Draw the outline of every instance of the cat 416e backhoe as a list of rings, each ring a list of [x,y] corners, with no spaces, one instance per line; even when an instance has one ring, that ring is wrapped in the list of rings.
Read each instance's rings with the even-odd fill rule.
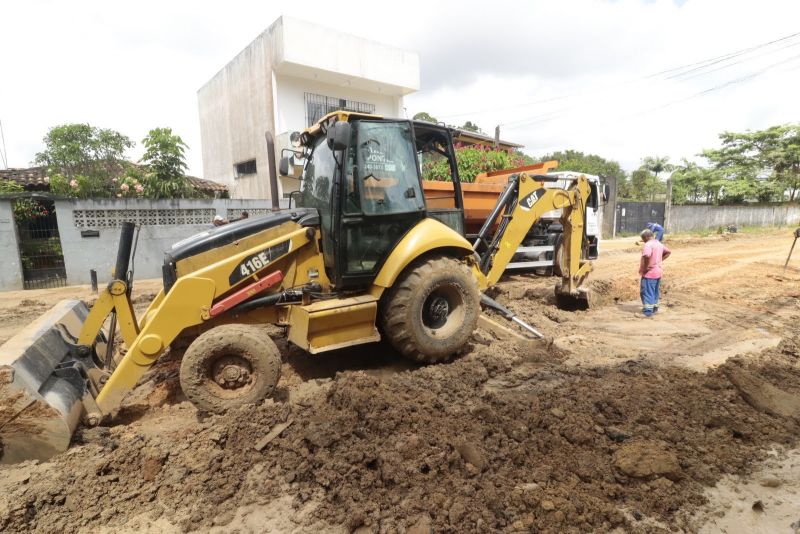
[[[289,341],[313,354],[386,339],[405,356],[421,362],[443,362],[464,346],[476,327],[483,304],[497,304],[481,293],[497,282],[532,224],[546,211],[563,209],[562,278],[556,290],[558,298],[585,298],[584,282],[592,266],[585,258],[584,222],[586,209],[597,204],[586,180],[580,176],[566,189],[543,187],[553,176],[514,174],[480,233],[470,243],[463,231],[463,205],[451,133],[445,126],[346,112],[333,112],[301,135],[305,163],[295,207],[208,230],[178,243],[164,254],[163,287],[139,319],[133,311],[128,270],[134,226],[123,224],[115,272],[90,312],[82,302],[64,300],[0,348],[0,462],[9,463],[34,458],[43,460],[67,448],[77,424],[97,425],[115,411],[140,378],[171,345],[190,342],[180,365],[180,382],[185,395],[202,410],[217,411],[259,401],[271,394],[280,377],[281,355],[263,325],[283,326]],[[431,157],[447,159],[453,184],[452,203],[437,199],[437,208],[427,208],[421,185],[421,165]],[[115,329],[103,328],[111,315],[122,337],[117,350],[112,350]],[[272,164],[273,192],[278,176]]]

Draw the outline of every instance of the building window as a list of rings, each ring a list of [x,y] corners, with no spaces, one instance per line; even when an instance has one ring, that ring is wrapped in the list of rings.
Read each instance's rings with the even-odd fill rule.
[[[304,93],[306,109],[306,125],[311,126],[328,113],[340,110],[372,114],[375,110],[375,105],[367,103],[310,93]]]
[[[250,160],[235,164],[235,177],[238,178],[248,175],[255,174],[257,173],[256,159]]]

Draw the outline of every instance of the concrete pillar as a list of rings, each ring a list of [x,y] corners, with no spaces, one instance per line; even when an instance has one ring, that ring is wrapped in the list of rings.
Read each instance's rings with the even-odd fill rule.
[[[0,199],[0,257],[4,258],[3,267],[0,271],[0,290],[14,290],[23,289],[23,281],[22,266],[19,251],[19,239],[16,224],[13,215],[13,201],[9,199]]]

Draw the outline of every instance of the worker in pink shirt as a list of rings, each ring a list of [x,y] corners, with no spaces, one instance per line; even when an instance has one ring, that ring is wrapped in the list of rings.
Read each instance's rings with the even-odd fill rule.
[[[643,316],[649,317],[658,312],[662,273],[662,261],[668,258],[671,252],[668,248],[655,238],[652,230],[646,229],[640,234],[644,244],[640,261],[639,273],[641,277],[640,294],[643,306]]]

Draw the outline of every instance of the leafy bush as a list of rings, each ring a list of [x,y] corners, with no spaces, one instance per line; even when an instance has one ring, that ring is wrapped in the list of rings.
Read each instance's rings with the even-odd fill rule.
[[[22,222],[42,216],[47,216],[49,213],[47,208],[34,199],[26,198],[18,198],[13,201],[13,207],[14,219],[18,222]],[[15,182],[8,180],[0,180],[0,196],[24,192],[25,190],[22,186]]]
[[[58,196],[86,199],[91,198],[105,198],[113,196],[114,187],[110,179],[102,176],[96,176],[76,175],[70,179],[59,173],[52,173],[50,176],[50,192]]]
[[[472,183],[478,174],[522,166],[527,163],[525,155],[515,152],[511,153],[479,146],[456,147],[456,155],[459,177],[461,182]],[[451,177],[449,165],[446,158],[439,158],[431,161],[423,161],[422,166],[423,180],[450,181]]]
[[[22,192],[24,191],[24,188],[16,182],[9,180],[0,180],[0,195],[7,194]]]

